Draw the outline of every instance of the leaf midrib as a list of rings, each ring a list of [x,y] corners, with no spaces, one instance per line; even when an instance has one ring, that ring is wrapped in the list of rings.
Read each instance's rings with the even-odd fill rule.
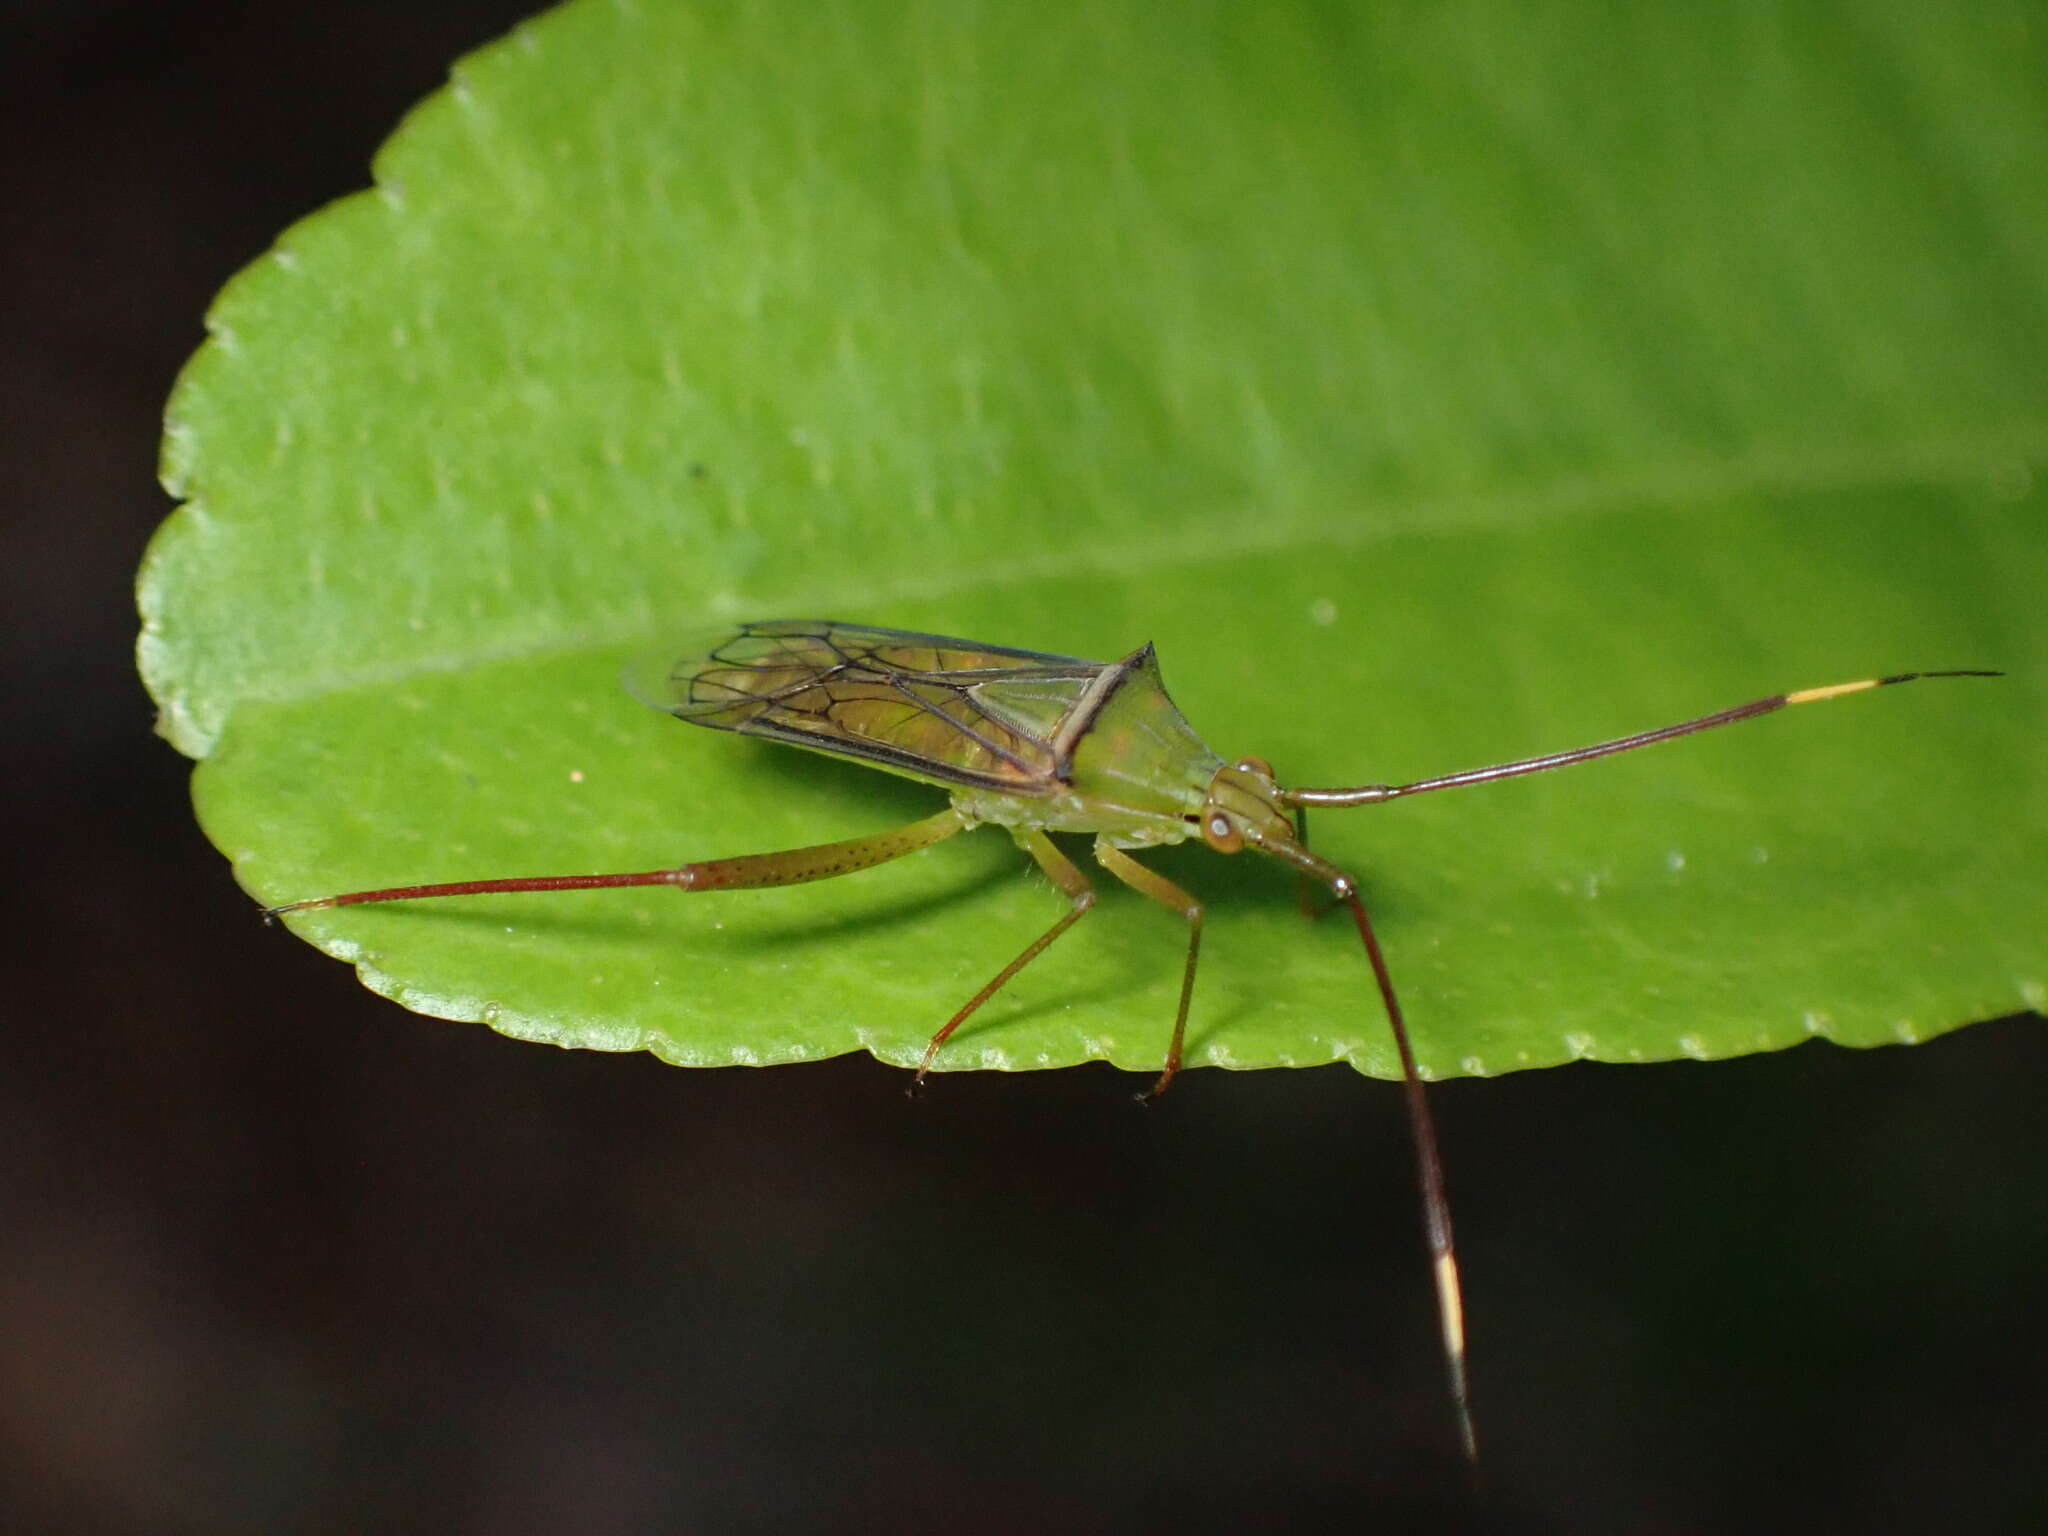
[[[1111,577],[1139,566],[1182,572],[1253,557],[1296,553],[1354,551],[1411,537],[1465,534],[1607,518],[1681,515],[1689,507],[1792,493],[1822,495],[1984,479],[1988,466],[2048,458],[2048,431],[2022,422],[2005,431],[1893,441],[1876,451],[1854,444],[1683,463],[1562,480],[1534,490],[1360,506],[1363,515],[1329,527],[1246,515],[1230,517],[1227,532],[1193,528],[1164,553],[1153,544],[1095,542],[1066,545],[1053,554],[997,558],[975,574],[957,570],[840,597],[816,588],[765,597],[702,615],[702,621],[795,617],[865,619],[906,606],[936,603],[974,590],[1028,581]],[[575,634],[418,653],[402,663],[333,671],[305,685],[245,689],[205,732],[181,695],[166,696],[164,707],[184,724],[177,745],[198,760],[212,753],[240,704],[301,704],[489,666],[603,654],[658,641],[663,628],[653,622],[578,626]],[[145,620],[139,647],[146,653],[160,637],[153,616]]]

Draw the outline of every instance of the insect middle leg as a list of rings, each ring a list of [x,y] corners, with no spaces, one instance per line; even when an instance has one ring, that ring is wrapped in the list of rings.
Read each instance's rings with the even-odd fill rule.
[[[1152,1088],[1140,1098],[1150,1100],[1164,1092],[1180,1069],[1186,1023],[1190,1006],[1202,932],[1204,910],[1201,904],[1180,887],[1100,838],[1095,845],[1095,856],[1102,866],[1126,884],[1183,917],[1189,923],[1189,943],[1177,1013],[1163,1070]]]
[[[1096,893],[1083,871],[1062,853],[1044,831],[1030,827],[1012,831],[1019,845],[1029,852],[1045,873],[1069,898],[1070,910],[982,987],[930,1040],[917,1069],[911,1092],[915,1092],[929,1071],[938,1050],[962,1023],[1093,906]]]

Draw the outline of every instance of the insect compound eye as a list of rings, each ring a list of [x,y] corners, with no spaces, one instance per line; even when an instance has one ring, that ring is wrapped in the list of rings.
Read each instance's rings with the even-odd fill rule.
[[[1273,769],[1267,761],[1257,756],[1248,756],[1238,760],[1234,766],[1240,772],[1258,774],[1270,779],[1273,775]]]
[[[1205,842],[1218,852],[1233,853],[1241,850],[1244,844],[1243,834],[1228,817],[1220,812],[1209,812],[1202,819],[1202,831]]]

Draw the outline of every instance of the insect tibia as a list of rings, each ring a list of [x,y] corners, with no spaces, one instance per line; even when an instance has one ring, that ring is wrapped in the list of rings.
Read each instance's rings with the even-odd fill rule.
[[[698,862],[659,870],[598,874],[489,879],[374,889],[290,903],[266,910],[267,919],[294,912],[359,904],[463,896],[612,889],[664,885],[688,891],[786,886],[831,878],[878,865],[927,847],[964,829],[969,823],[951,808],[908,826],[851,840],[772,853]]]

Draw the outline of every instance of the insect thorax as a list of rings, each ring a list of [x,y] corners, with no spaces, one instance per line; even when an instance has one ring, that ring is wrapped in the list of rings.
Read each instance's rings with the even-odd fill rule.
[[[1117,847],[1138,848],[1178,843],[1199,833],[1197,821],[1213,779],[1226,764],[1198,738],[1166,693],[1148,649],[1131,658],[1120,684],[1092,713],[1083,732],[1073,741],[1062,778],[1045,793],[1028,796],[963,787],[954,790],[954,804],[967,817],[1006,826],[1100,835]]]
[[[1170,845],[1199,834],[1197,825],[1181,812],[1166,813],[1074,791],[1030,798],[999,792],[956,787],[952,792],[953,805],[967,820],[1007,827],[1101,836],[1118,848],[1139,848]],[[1198,793],[1192,802],[1197,812],[1202,802]]]

